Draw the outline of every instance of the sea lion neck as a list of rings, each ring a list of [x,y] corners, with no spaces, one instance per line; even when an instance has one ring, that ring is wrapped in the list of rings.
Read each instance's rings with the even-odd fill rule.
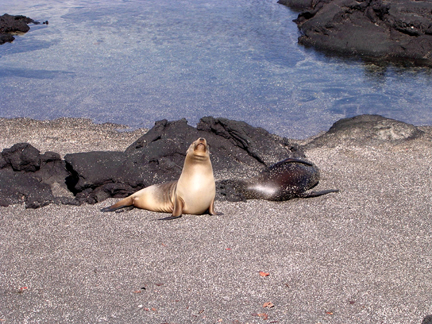
[[[201,163],[205,162],[209,160],[209,155],[207,154],[191,154],[186,157],[186,161],[188,161],[192,163]]]

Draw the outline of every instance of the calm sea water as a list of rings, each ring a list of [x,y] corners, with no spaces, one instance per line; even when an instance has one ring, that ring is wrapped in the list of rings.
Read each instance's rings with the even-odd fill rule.
[[[13,43],[0,46],[0,117],[28,117],[38,119],[54,119],[60,117],[87,117],[99,123],[112,122],[138,127],[151,127],[159,119],[177,120],[184,117],[194,126],[201,117],[210,115],[240,120],[290,138],[304,138],[327,129],[338,119],[366,113],[379,114],[418,125],[432,125],[432,77],[429,69],[416,68],[404,69],[391,67],[386,69],[349,60],[329,58],[297,45],[298,29],[292,21],[298,14],[272,0],[129,0],[120,1],[60,0],[0,0],[0,13],[21,14],[42,22],[48,19],[49,25],[31,25],[31,31],[17,38]]]

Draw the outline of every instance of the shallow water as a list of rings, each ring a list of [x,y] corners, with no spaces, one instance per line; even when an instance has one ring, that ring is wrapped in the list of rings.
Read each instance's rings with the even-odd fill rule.
[[[292,21],[298,14],[272,0],[188,0],[107,1],[1,0],[0,13],[23,14],[41,22],[48,19],[49,25],[31,25],[30,32],[0,47],[0,117],[28,117],[38,119],[52,119],[60,117],[86,117],[98,122],[114,122],[135,127],[150,127],[159,119],[177,120],[184,117],[194,126],[201,117],[210,115],[240,120],[290,138],[304,138],[327,129],[338,119],[366,113],[382,115],[418,125],[432,125],[432,79],[429,68],[383,68],[354,61],[327,57],[297,45],[298,29]]]

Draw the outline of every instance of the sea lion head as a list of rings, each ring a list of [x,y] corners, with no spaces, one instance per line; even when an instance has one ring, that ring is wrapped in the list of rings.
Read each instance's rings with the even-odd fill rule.
[[[187,155],[191,155],[199,157],[209,157],[209,147],[207,143],[206,139],[201,137],[192,143],[187,151]]]

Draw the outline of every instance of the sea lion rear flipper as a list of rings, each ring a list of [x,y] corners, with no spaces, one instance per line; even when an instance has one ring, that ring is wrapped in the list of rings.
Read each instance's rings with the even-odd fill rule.
[[[183,211],[184,203],[183,199],[181,198],[177,195],[175,195],[174,206],[172,214],[173,217],[179,217],[181,216]]]
[[[132,195],[121,200],[115,204],[111,206],[107,207],[101,209],[102,212],[112,212],[118,209],[128,206],[132,206],[133,204],[133,200]]]
[[[330,190],[317,191],[305,192],[299,195],[298,197],[303,198],[309,198],[316,197],[328,194],[328,193],[339,192],[339,190],[337,189],[328,189]]]

